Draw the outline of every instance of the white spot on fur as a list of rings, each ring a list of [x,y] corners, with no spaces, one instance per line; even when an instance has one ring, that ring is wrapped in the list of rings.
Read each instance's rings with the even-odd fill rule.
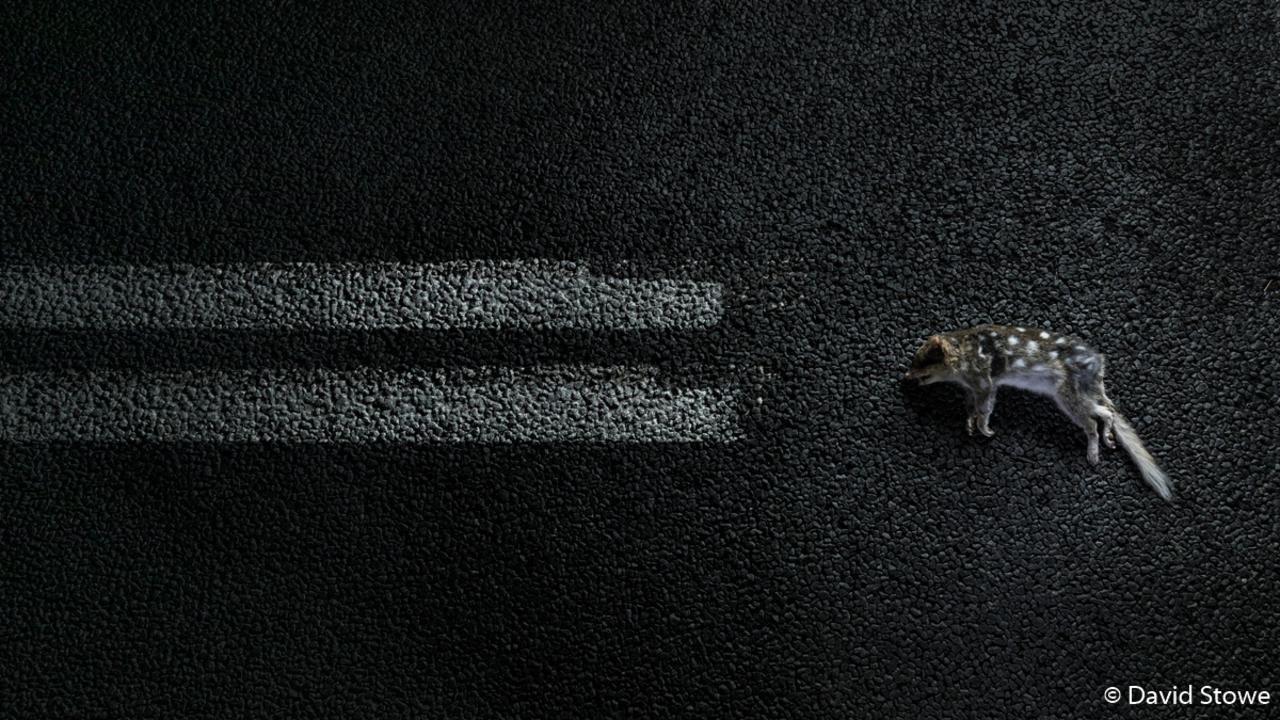
[[[1007,341],[1010,346],[1016,346],[1019,342],[1019,338],[1014,335],[1009,335]]]
[[[1046,331],[1042,331],[1038,334],[1040,338],[1046,340],[1050,338],[1050,334]]]
[[[1058,352],[1056,350],[1054,351],[1050,351],[1048,354],[1048,358],[1056,360],[1058,356]]]
[[[1075,345],[1074,348],[1077,351],[1083,352],[1087,350],[1086,346],[1080,345]]]
[[[1026,328],[1024,327],[1019,326],[1015,328],[1018,332],[1023,333],[1021,332],[1026,332]]]
[[[1028,341],[1027,346],[1027,351],[1030,353],[1035,353],[1038,349],[1038,343],[1033,340],[1032,341]]]
[[[1026,362],[1023,358],[1015,359],[1012,365],[1015,368],[1022,368],[1026,367]]]
[[[1055,344],[1060,345],[1066,345],[1068,341],[1065,337],[1059,337],[1055,340]]]
[[[1046,369],[1044,365],[1037,363],[1031,367],[1031,370],[1035,372],[1039,372]]]

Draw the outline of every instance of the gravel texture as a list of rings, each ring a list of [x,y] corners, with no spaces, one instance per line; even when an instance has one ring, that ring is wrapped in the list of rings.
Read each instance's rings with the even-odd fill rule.
[[[565,259],[602,276],[720,284],[720,321],[696,328],[214,330],[9,328],[0,340],[0,372],[294,370],[556,364],[651,365],[677,385],[734,386],[738,442],[515,445],[0,443],[1,715],[13,717],[1097,717],[1126,712],[1103,699],[1107,686],[1280,688],[1280,488],[1280,351],[1280,12],[1272,2],[1196,3],[772,3],[406,4],[404,10],[278,8],[253,17],[161,5],[135,15],[52,4],[8,8],[2,24],[0,262],[11,265]],[[910,353],[929,332],[990,321],[1075,333],[1108,357],[1108,391],[1178,486],[1178,502],[1165,505],[1116,451],[1089,467],[1081,435],[1044,398],[1002,394],[988,440],[968,438],[958,391],[900,385]],[[1215,716],[1264,717],[1268,708],[1219,708]]]

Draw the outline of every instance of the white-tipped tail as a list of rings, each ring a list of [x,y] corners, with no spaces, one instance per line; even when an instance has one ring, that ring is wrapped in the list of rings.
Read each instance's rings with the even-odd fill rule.
[[[1158,466],[1154,459],[1147,450],[1130,424],[1123,416],[1112,408],[1114,420],[1114,428],[1120,443],[1128,453],[1140,472],[1145,481],[1166,501],[1172,501],[1173,495],[1172,484],[1168,477]]]

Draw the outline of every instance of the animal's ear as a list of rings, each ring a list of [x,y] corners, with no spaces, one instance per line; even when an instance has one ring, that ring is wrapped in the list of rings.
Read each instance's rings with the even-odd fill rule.
[[[939,335],[935,335],[928,338],[925,345],[925,361],[931,363],[939,363],[943,362],[954,354],[955,350],[954,346],[945,338]]]

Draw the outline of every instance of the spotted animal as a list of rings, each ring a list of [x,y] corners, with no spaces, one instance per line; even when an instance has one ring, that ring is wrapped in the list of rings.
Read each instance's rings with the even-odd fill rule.
[[[1104,390],[1105,357],[1074,335],[1024,327],[989,324],[930,336],[916,353],[905,378],[927,384],[947,381],[965,388],[972,408],[966,424],[971,435],[976,431],[990,438],[995,433],[988,427],[999,387],[1009,386],[1051,397],[1062,412],[1084,431],[1087,444],[1087,457],[1090,463],[1099,463],[1099,423],[1103,443],[1115,449],[1117,438],[1134,462],[1146,482],[1165,500],[1173,500],[1172,483],[1144,446],[1129,422],[1119,412]]]

